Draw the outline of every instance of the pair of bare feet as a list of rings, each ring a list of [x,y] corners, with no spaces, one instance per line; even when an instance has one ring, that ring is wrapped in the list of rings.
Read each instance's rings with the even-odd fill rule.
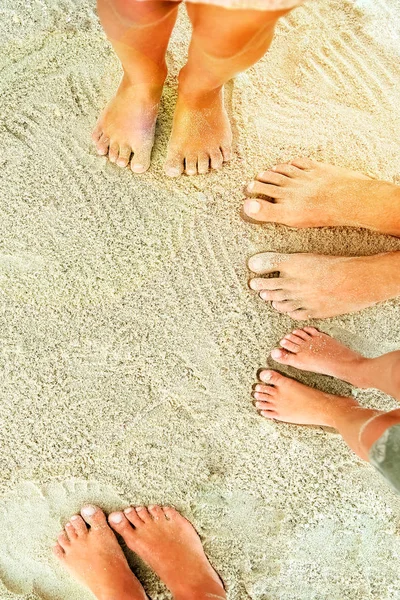
[[[259,372],[260,383],[255,384],[253,392],[256,407],[263,417],[295,424],[328,426],[337,429],[351,448],[363,459],[368,460],[368,454],[372,445],[382,434],[389,427],[400,422],[400,411],[385,413],[371,409],[362,408],[353,398],[331,395],[306,386],[275,371],[266,369]],[[378,388],[400,401],[400,351],[391,353],[375,358],[366,358],[342,344],[328,335],[312,327],[303,327],[285,336],[280,343],[281,348],[273,349],[270,355],[276,362],[299,369],[327,375],[338,378],[361,388]],[[367,437],[362,437],[367,424],[370,424]]]
[[[261,173],[246,188],[247,198],[243,207],[245,218],[257,223],[273,222],[299,228],[343,226],[360,227],[395,236],[400,236],[400,187],[391,183],[374,180],[367,176],[347,169],[313,161],[306,158],[300,158]],[[319,255],[302,253],[292,254],[280,254],[272,252],[265,252],[252,256],[248,262],[250,270],[257,275],[250,280],[250,288],[258,292],[263,301],[271,302],[276,311],[289,314],[293,319],[324,318],[354,312],[400,295],[400,252],[389,252],[376,255],[352,257]],[[263,277],[279,273],[278,277]]]
[[[107,519],[103,511],[95,506],[89,505],[82,508],[81,515],[73,515],[58,538],[54,553],[64,567],[79,581],[90,590],[98,600],[146,600],[147,596],[141,584],[130,569],[114,531],[122,537],[127,546],[143,560],[154,571],[170,590],[175,600],[204,600],[209,599],[224,600],[226,596],[222,582],[210,564],[205,554],[200,540],[192,525],[173,508],[156,506],[128,508],[121,512],[111,513]]]

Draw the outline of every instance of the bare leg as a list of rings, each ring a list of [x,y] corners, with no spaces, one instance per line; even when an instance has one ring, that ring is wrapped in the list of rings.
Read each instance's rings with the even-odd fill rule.
[[[199,537],[191,524],[173,508],[156,506],[129,508],[122,512],[112,513],[109,517],[110,524],[123,538],[128,547],[150,566],[171,591],[175,600],[225,600],[226,596],[223,585],[219,577],[210,564],[205,554]]]
[[[264,301],[272,301],[272,306],[279,312],[289,314],[294,320],[305,320],[309,318],[324,318],[357,311],[388,299],[400,296],[400,252],[392,252],[362,257],[344,257],[297,253],[293,254],[280,254],[272,252],[266,252],[255,255],[249,259],[249,269],[259,275],[251,279],[249,283],[251,289],[256,290]],[[279,277],[265,278],[259,276],[274,273],[279,273]]]
[[[221,168],[223,162],[230,160],[232,135],[223,100],[223,85],[234,76],[254,64],[267,52],[272,40],[277,19],[290,11],[229,10],[219,7],[188,3],[186,8],[193,25],[193,33],[189,51],[188,62],[179,75],[179,93],[165,167],[167,175],[178,176],[184,171],[190,175],[207,172],[210,166],[215,169]]]
[[[79,515],[74,515],[66,525],[64,530],[58,537],[58,542],[54,548],[54,553],[64,567],[79,581],[90,590],[98,600],[146,600],[147,597],[143,588],[130,569],[114,533],[108,525],[105,515],[98,507],[87,506],[82,509],[83,518]],[[90,530],[86,525],[90,525]]]
[[[123,78],[116,94],[100,116],[92,136],[99,154],[107,155],[111,161],[122,167],[128,166],[129,161],[133,172],[142,173],[148,169],[154,138],[155,125],[163,86],[167,71],[165,56],[169,39],[176,20],[179,2],[153,1],[98,0],[98,12],[105,31],[122,64],[124,72]]]
[[[400,410],[385,413],[376,410],[363,408],[352,398],[336,396],[311,388],[271,370],[265,370],[260,373],[261,383],[256,384],[254,394],[256,401],[256,406],[262,416],[269,419],[282,421],[290,423],[328,426],[337,429],[349,447],[364,460],[368,460],[368,453],[373,444],[379,439],[386,429],[394,425],[400,424]]]
[[[261,173],[247,187],[247,192],[252,198],[245,201],[244,212],[250,218],[258,222],[278,222],[294,227],[350,226],[363,227],[395,236],[400,236],[400,187],[388,182],[374,180],[369,177],[357,172],[304,158],[294,160],[289,164],[281,164]]]
[[[299,369],[329,375],[346,381],[360,388],[374,388],[379,389],[400,401],[400,350],[388,353],[376,358],[367,358],[345,346],[330,336],[312,327],[305,327],[301,329],[297,329],[283,338],[280,342],[281,348],[272,350],[271,355],[273,359],[280,363],[289,365]]]

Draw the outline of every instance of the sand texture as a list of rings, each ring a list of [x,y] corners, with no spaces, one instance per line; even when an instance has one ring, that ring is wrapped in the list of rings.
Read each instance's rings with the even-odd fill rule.
[[[356,229],[292,230],[282,226],[255,227],[239,219],[243,185],[260,169],[302,154],[400,182],[400,57],[398,0],[362,1],[310,0],[281,23],[269,55],[226,87],[226,100],[235,130],[235,160],[220,172],[195,178],[166,179],[162,169],[176,96],[176,76],[185,59],[190,30],[183,7],[168,54],[170,73],[165,89],[151,171],[138,177],[96,156],[89,137],[99,112],[117,87],[121,70],[89,0],[1,0],[1,85],[0,320],[1,342],[0,449],[0,600],[89,600],[90,596],[60,571],[48,549],[67,517],[84,502],[97,502],[110,511],[130,503],[171,503],[192,520],[202,537],[208,555],[225,580],[231,600],[399,600],[400,501],[370,467],[354,456],[334,432],[262,421],[252,406],[249,392],[258,368],[266,364],[268,353],[295,323],[259,300],[247,287],[246,257],[260,250],[307,251],[353,255],[400,249],[400,240]],[[371,356],[400,347],[400,304],[394,300],[353,315],[313,323]],[[388,409],[397,406],[391,398],[372,390],[360,391],[326,377],[303,373],[295,375],[302,381],[330,392],[355,393],[363,404]],[[152,600],[169,598],[163,586],[141,565],[137,566]]]

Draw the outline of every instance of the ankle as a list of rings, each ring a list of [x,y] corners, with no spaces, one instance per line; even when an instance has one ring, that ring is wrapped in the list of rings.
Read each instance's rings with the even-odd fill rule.
[[[144,69],[139,72],[137,70],[129,71],[125,69],[123,75],[120,85],[120,88],[124,88],[126,89],[134,87],[137,91],[150,92],[159,92],[159,90],[163,88],[168,72],[166,63],[163,65],[159,65],[155,68],[146,72]]]
[[[375,386],[371,385],[371,369],[374,359],[368,358],[361,355],[358,355],[351,363],[347,365],[348,371],[349,376],[345,380],[355,387],[362,389],[366,389]]]
[[[190,69],[186,66],[181,69],[178,79],[178,88],[180,96],[182,96],[190,100],[208,102],[220,96],[224,83],[213,79],[209,74],[192,73]]]

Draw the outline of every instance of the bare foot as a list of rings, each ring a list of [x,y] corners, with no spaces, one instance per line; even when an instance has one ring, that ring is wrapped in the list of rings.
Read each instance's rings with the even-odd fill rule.
[[[400,188],[391,183],[376,180],[357,172],[323,163],[319,163],[306,158],[298,158],[287,164],[281,164],[261,173],[246,187],[246,193],[254,198],[245,201],[243,209],[247,216],[256,222],[275,222],[298,228],[332,226],[347,226],[364,227],[377,231],[394,235],[400,235]]]
[[[130,569],[114,533],[108,525],[105,515],[98,507],[86,506],[81,511],[82,516],[74,515],[66,525],[64,530],[58,537],[58,542],[53,550],[55,555],[70,573],[85,586],[91,590],[98,600],[146,600],[147,597],[143,588]],[[90,525],[89,530],[86,524]]]
[[[176,600],[204,600],[209,599],[224,600],[226,596],[221,580],[211,566],[205,554],[200,540],[192,525],[173,508],[154,506],[147,507],[128,508],[123,512],[112,513],[109,517],[109,523],[123,538],[129,548],[147,563],[166,585],[172,593]]]
[[[250,280],[249,284],[252,289],[257,291],[263,300],[272,302],[272,306],[279,312],[286,313],[295,320],[304,320],[310,318],[323,318],[355,312],[377,303],[400,295],[400,252],[395,252],[363,257],[341,257],[300,253],[292,254],[280,254],[271,252],[257,254],[250,258],[248,264],[251,271],[260,275],[279,273],[278,278],[267,278],[257,277]]]
[[[369,360],[361,355],[342,344],[330,336],[313,327],[305,327],[301,329],[297,329],[287,335],[280,341],[281,349],[275,349],[271,351],[271,356],[276,362],[289,365],[299,369],[332,376],[362,387],[363,378],[362,373],[367,367]]]
[[[124,77],[115,96],[106,107],[99,119],[92,135],[98,154],[103,155],[108,155],[109,160],[121,167],[125,167],[129,164],[134,173],[143,173],[149,168],[151,153],[154,141],[155,127],[162,90],[162,86],[138,85],[131,85],[128,80]]]
[[[177,177],[184,172],[188,175],[203,174],[208,172],[209,168],[220,169],[223,163],[231,159],[231,151],[232,135],[229,120],[224,107],[223,96],[223,90],[210,92],[190,97],[181,91],[179,92],[165,166],[165,173],[172,177]]]
[[[311,388],[271,370],[262,370],[259,376],[262,382],[255,385],[253,394],[256,401],[256,407],[262,416],[268,418],[295,424],[327,426],[337,428],[337,417],[343,418],[343,414],[353,412],[359,405],[354,399],[326,394],[318,390]]]

